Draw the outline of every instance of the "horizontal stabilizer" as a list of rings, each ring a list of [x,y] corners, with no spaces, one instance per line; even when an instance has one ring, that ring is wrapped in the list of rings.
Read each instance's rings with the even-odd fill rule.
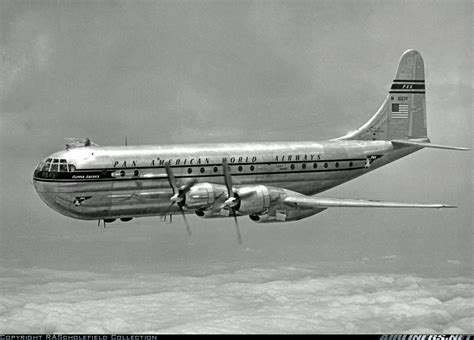
[[[421,141],[407,140],[391,140],[392,144],[396,145],[397,144],[405,146],[417,146],[427,148],[433,148],[442,149],[455,150],[466,151],[470,150],[469,148],[457,147],[432,144],[428,142]]]
[[[429,204],[407,203],[393,202],[369,200],[342,199],[336,198],[329,198],[299,195],[297,196],[289,196],[284,199],[285,203],[290,205],[311,208],[349,207],[370,208],[445,208],[456,208],[456,206],[441,204]]]

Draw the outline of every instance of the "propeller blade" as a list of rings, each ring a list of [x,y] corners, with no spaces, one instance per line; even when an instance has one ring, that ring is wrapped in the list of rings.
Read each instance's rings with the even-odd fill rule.
[[[234,218],[236,228],[237,238],[239,245],[242,245],[242,238],[239,227],[237,217],[237,215],[235,210],[232,206],[232,211]]]
[[[187,220],[185,212],[183,208],[183,204],[186,193],[190,190],[192,186],[196,184],[197,180],[198,179],[194,178],[179,188],[176,183],[176,180],[172,171],[169,163],[166,163],[165,167],[168,178],[169,183],[173,191],[173,195],[170,199],[172,202],[168,209],[169,213],[174,203],[177,203],[183,217],[183,218],[188,236],[192,236],[192,232],[189,224]],[[172,216],[170,212],[170,221]]]
[[[225,203],[231,209],[234,219],[236,230],[238,243],[242,246],[242,238],[239,227],[237,217],[236,211],[234,207],[238,204],[238,197],[235,197],[234,193],[232,189],[233,186],[232,179],[230,172],[230,168],[227,159],[224,158],[222,162],[224,175],[225,184],[227,188],[228,194],[228,198]]]
[[[179,188],[180,193],[184,194],[190,190],[192,186],[194,186],[196,184],[197,180],[198,179],[194,178],[190,180],[190,181]]]
[[[172,201],[172,202],[169,207],[168,207],[166,211],[166,215],[165,216],[172,211],[171,210],[172,207],[175,203],[175,201]]]
[[[232,179],[230,173],[230,168],[228,164],[227,159],[223,159],[223,168],[225,183],[226,186],[228,191],[228,197],[230,198],[234,197],[234,194],[232,188]]]
[[[179,204],[180,208],[183,218],[186,228],[187,233],[189,237],[193,234],[192,233],[189,223],[187,221],[186,215],[184,211],[182,206],[180,205]]]
[[[168,161],[165,165],[165,167],[169,183],[173,191],[173,197],[178,191],[178,187],[177,187],[175,178],[170,166],[170,165]]]

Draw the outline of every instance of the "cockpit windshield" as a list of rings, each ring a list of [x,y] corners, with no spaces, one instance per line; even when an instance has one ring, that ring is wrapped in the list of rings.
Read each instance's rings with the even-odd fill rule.
[[[55,173],[73,172],[76,170],[75,166],[73,164],[69,164],[66,159],[50,158],[48,158],[44,161],[39,163],[37,167],[36,166],[36,171]]]

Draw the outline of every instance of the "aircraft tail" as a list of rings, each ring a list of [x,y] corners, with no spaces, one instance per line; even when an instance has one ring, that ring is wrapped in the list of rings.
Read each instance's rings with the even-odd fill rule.
[[[387,140],[424,139],[429,142],[427,134],[425,90],[424,63],[420,53],[415,50],[408,50],[401,56],[395,78],[392,83],[391,88],[385,100],[382,105],[373,117],[359,129],[345,136],[337,138],[341,140]]]

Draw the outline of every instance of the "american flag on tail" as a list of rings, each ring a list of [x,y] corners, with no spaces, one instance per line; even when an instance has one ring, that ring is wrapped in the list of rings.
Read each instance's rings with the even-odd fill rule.
[[[407,119],[408,117],[409,110],[408,108],[408,104],[404,104],[392,103],[392,111],[391,118],[396,119]]]

